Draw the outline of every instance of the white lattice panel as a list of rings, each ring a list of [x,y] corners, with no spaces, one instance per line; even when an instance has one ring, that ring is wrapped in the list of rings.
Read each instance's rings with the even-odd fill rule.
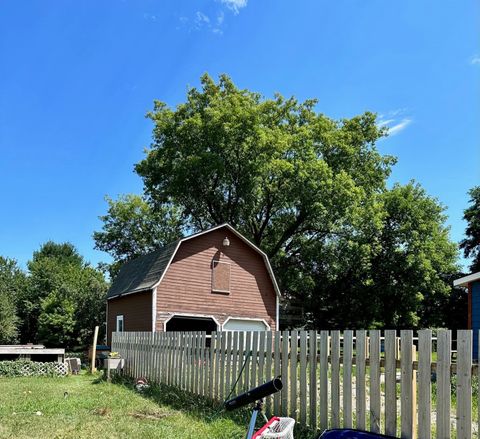
[[[60,375],[67,375],[68,371],[68,366],[64,363],[54,362],[56,363],[48,362],[31,362],[33,363],[23,365],[21,371],[23,376],[32,376],[47,375],[51,373],[53,367],[55,374]],[[32,366],[35,365],[35,367]]]

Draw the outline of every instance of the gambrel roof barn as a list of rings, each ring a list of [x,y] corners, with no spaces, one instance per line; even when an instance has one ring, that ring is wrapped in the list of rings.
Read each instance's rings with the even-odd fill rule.
[[[153,252],[137,258],[124,264],[114,281],[107,295],[107,336],[110,344],[112,331],[162,331],[183,330],[187,331],[242,330],[278,330],[278,316],[280,292],[267,255],[227,223],[204,231],[175,241]]]

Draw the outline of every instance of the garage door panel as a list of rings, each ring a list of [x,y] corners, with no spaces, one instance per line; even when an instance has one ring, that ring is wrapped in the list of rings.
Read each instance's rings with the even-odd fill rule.
[[[265,322],[257,320],[253,320],[238,318],[230,318],[223,326],[223,331],[264,331],[269,330]]]

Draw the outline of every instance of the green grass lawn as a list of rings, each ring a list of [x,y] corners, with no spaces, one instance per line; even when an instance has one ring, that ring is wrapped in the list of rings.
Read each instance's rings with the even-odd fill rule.
[[[184,438],[219,438],[243,438],[246,430],[244,420],[246,413],[237,414],[231,417],[218,411],[201,399],[175,392],[170,388],[154,388],[145,395],[139,394],[128,384],[110,384],[89,375],[81,375],[62,378],[0,378],[0,438]]]
[[[250,415],[248,409],[227,413],[198,396],[192,395],[167,386],[153,386],[144,393],[137,392],[129,382],[108,383],[96,376],[84,374],[62,378],[0,378],[0,438],[147,438],[166,439],[170,438],[195,439],[244,439]],[[296,430],[295,439],[310,439],[317,436],[309,432]]]

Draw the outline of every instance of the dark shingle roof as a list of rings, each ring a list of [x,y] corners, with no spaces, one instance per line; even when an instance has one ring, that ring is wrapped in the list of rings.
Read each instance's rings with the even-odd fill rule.
[[[175,250],[179,241],[179,239],[153,252],[136,258],[124,264],[120,270],[108,292],[107,298],[114,297],[123,294],[144,291],[152,288],[159,280],[167,266],[169,261]]]

